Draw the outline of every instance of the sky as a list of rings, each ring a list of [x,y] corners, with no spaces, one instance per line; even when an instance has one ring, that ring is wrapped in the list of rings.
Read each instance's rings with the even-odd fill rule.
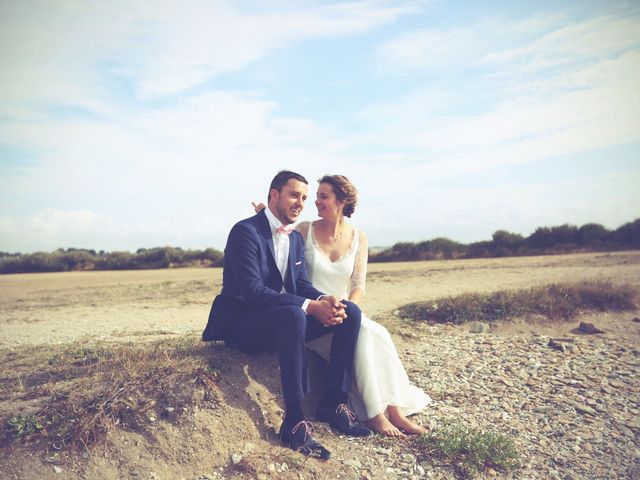
[[[367,232],[370,246],[389,246],[399,241],[420,241],[442,236],[465,243],[489,239],[500,228],[527,236],[540,226],[597,222],[611,230],[640,217],[640,4],[634,1],[441,1],[168,1],[150,0],[95,2],[58,0],[0,1],[0,251],[26,253],[72,247],[111,251],[168,246],[223,249],[232,224],[252,214],[251,200],[265,200],[271,178],[281,169],[295,170],[309,179],[309,198],[301,219],[314,220],[316,180],[324,174],[344,174],[358,187],[360,199],[351,223]]]

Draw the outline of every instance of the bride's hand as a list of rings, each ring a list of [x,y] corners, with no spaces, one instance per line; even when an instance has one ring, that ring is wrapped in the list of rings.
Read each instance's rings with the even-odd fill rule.
[[[266,208],[265,204],[264,204],[261,202],[257,203],[253,201],[251,201],[252,206],[253,206],[256,213],[258,213]]]
[[[328,327],[341,324],[347,316],[345,310],[346,306],[337,300],[336,297],[330,296],[324,296],[317,300],[311,300],[307,309],[307,313],[315,318],[324,326]]]

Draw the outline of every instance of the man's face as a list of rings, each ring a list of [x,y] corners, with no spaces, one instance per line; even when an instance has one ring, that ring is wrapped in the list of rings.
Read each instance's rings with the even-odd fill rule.
[[[271,199],[269,203],[269,207],[273,214],[281,221],[283,225],[287,225],[296,222],[303,209],[307,196],[308,185],[302,182],[294,179],[289,179],[280,192],[275,189],[271,190]]]

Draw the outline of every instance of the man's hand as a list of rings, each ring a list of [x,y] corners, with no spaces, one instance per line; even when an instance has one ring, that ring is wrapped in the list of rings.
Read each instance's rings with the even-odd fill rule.
[[[346,305],[340,302],[336,297],[327,295],[322,297],[318,300],[311,300],[307,308],[307,313],[312,316],[326,327],[328,327],[341,324],[347,316],[345,311]]]

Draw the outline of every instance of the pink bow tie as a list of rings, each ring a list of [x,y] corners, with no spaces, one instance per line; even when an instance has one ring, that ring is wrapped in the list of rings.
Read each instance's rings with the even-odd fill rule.
[[[276,230],[277,233],[283,233],[287,235],[289,235],[293,230],[294,229],[290,226],[283,226],[285,225],[278,227]]]

